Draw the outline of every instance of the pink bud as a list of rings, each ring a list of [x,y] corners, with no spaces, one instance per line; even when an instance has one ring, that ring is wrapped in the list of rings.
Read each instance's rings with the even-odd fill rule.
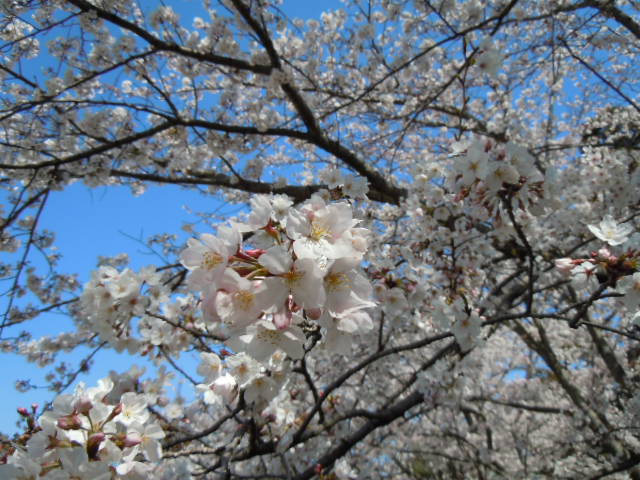
[[[89,436],[87,442],[87,446],[86,448],[89,459],[94,460],[98,460],[98,454],[99,448],[101,444],[105,438],[105,434],[102,432],[98,432]]]
[[[85,396],[83,396],[76,402],[75,407],[78,412],[82,414],[87,415],[93,406],[93,405],[89,398]]]
[[[291,324],[293,319],[291,310],[287,308],[287,309],[281,312],[278,312],[273,315],[273,322],[277,329],[282,330],[287,329]]]
[[[558,271],[565,275],[567,275],[570,273],[574,266],[573,260],[569,258],[561,258],[555,260],[555,266]]]
[[[262,249],[248,249],[243,252],[250,257],[255,258],[257,258],[266,252],[266,250]]]
[[[615,262],[617,261],[617,257],[611,253],[611,252],[606,246],[601,248],[597,251],[597,256],[600,258],[609,262]]]
[[[80,417],[75,413],[59,418],[57,422],[58,427],[63,430],[76,430],[81,428],[82,424]]]
[[[121,402],[114,407],[112,414],[113,415],[115,416],[120,414],[122,412],[123,408],[123,404]]]
[[[103,423],[107,423],[112,420],[123,411],[123,405],[119,402],[113,409],[107,418]]]
[[[122,442],[123,447],[126,448],[133,447],[140,444],[142,442],[142,438],[140,436],[137,432],[134,432],[127,434],[124,438]]]
[[[322,309],[318,308],[314,308],[312,309],[305,309],[306,316],[309,318],[313,320],[317,320],[322,314]]]
[[[17,410],[17,411],[20,415],[24,417],[28,417],[29,415],[29,414],[28,410],[24,407],[19,407]]]

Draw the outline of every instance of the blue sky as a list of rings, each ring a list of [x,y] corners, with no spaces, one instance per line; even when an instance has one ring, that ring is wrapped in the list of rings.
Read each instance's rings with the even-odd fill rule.
[[[102,187],[92,190],[78,183],[61,192],[52,192],[40,223],[42,227],[56,232],[55,244],[63,255],[58,270],[64,273],[78,273],[80,283],[87,283],[99,255],[128,254],[134,269],[159,262],[137,239],[144,239],[156,233],[175,233],[185,240],[190,236],[181,230],[183,223],[198,221],[196,216],[189,214],[187,210],[206,212],[225,207],[213,198],[172,186],[151,186],[142,196],[134,197],[127,187]],[[41,388],[19,394],[12,386],[17,379],[28,379],[35,385],[43,385],[46,372],[51,368],[40,369],[17,355],[1,354],[4,365],[3,394],[0,398],[0,407],[4,414],[0,416],[0,432],[10,434],[16,431],[17,407],[37,403],[41,405],[52,399],[52,393]],[[140,359],[108,351],[97,353],[91,373],[79,376],[78,380],[91,385],[111,371],[124,372],[134,364],[143,365]],[[282,9],[292,18],[319,18],[322,11],[342,6],[338,0],[325,0],[321,2],[311,2],[303,0],[285,0]],[[71,323],[68,318],[53,314],[43,315],[32,321],[29,329],[36,336],[68,330]],[[186,26],[190,16],[202,15],[201,0],[168,1],[164,2],[178,10]],[[63,359],[70,361],[81,359],[87,352],[67,355]],[[181,363],[196,365],[196,354],[191,354],[190,358],[181,358]],[[206,231],[205,226],[195,226],[197,233]],[[0,297],[0,306],[5,305],[6,299]],[[184,393],[192,387],[181,389]]]

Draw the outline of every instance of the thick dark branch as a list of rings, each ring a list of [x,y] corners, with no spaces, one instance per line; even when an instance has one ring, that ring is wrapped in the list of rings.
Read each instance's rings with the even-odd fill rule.
[[[304,357],[300,361],[300,366],[293,369],[294,372],[302,374],[308,387],[311,392],[316,403],[320,402],[320,396],[307,367],[306,361]],[[319,412],[319,417],[320,423],[324,423],[324,413],[321,409]]]
[[[531,312],[533,307],[534,287],[534,283],[535,279],[534,274],[534,261],[535,257],[531,246],[524,232],[515,217],[510,197],[504,200],[508,215],[513,226],[526,251],[528,259],[528,286],[527,305],[526,309],[527,313]]]
[[[589,480],[598,480],[607,477],[616,473],[625,471],[630,469],[634,467],[640,463],[640,454],[634,454],[622,460],[620,463],[615,464],[612,468],[602,470],[594,475],[589,477]],[[629,476],[634,480],[638,478],[637,475]]]
[[[85,0],[66,0],[71,4],[79,8],[84,12],[93,11],[101,18],[137,35],[159,50],[170,52],[200,61],[261,74],[268,75],[272,70],[271,66],[265,65],[254,65],[244,60],[191,50],[173,43],[169,43],[162,40],[153,35],[141,27],[108,11],[98,7]]]
[[[314,416],[319,410],[323,402],[329,395],[333,391],[338,388],[354,374],[371,364],[387,356],[405,351],[413,350],[423,347],[440,340],[454,335],[448,332],[428,337],[408,344],[393,347],[383,351],[375,353],[348,370],[343,374],[323,389],[320,401],[315,404],[296,433],[293,438],[293,443],[299,442],[302,437],[304,432]]]
[[[173,120],[178,124],[183,126],[200,127],[230,133],[286,137],[305,141],[312,144],[333,155],[357,172],[368,179],[370,184],[369,198],[375,201],[397,204],[407,193],[406,189],[396,187],[391,185],[378,173],[372,170],[350,150],[333,140],[326,138],[322,133],[304,132],[286,128],[271,128],[261,131],[255,127],[223,124],[199,119],[183,120]],[[253,192],[257,193],[270,193],[268,192]]]
[[[627,95],[619,88],[612,83],[586,61],[583,59],[573,51],[565,39],[561,38],[559,39],[571,57],[577,61],[608,87],[621,97],[638,112],[640,113],[640,107]]]
[[[577,328],[582,320],[588,320],[587,315],[588,310],[592,304],[601,298],[605,290],[611,286],[611,280],[609,280],[601,284],[600,284],[596,291],[594,291],[586,301],[584,301],[575,315],[569,323],[570,328]]]
[[[472,397],[468,399],[475,402],[487,402],[508,407],[530,411],[539,413],[552,414],[560,414],[572,416],[574,412],[568,409],[553,407],[523,404],[518,402],[503,401],[484,397]]]
[[[234,417],[243,407],[239,404],[234,410],[230,412],[226,415],[222,417],[211,426],[204,430],[187,435],[181,438],[173,439],[164,443],[163,448],[165,449],[169,449],[175,446],[188,442],[202,438],[215,432],[228,420]]]
[[[19,73],[0,63],[0,70],[4,71],[9,74],[15,78],[20,80],[28,85],[33,88],[38,88],[37,84],[31,81]]]
[[[308,141],[338,158],[369,181],[371,187],[379,192],[383,201],[398,205],[400,200],[407,195],[406,190],[392,185],[389,181],[359,158],[351,151],[336,141],[326,137],[312,111],[296,87],[289,82],[284,82],[280,85],[290,101],[309,132]],[[256,34],[267,52],[274,68],[281,69],[281,61],[265,28],[257,22],[246,5],[240,0],[232,0],[233,4],[243,18]]]
[[[307,133],[292,129],[275,127],[262,130],[252,126],[234,125],[227,124],[199,119],[173,119],[173,117],[163,115],[166,119],[175,121],[179,125],[187,127],[199,127],[222,132],[248,135],[273,136],[291,138],[309,141],[309,136]]]
[[[249,8],[244,4],[242,0],[231,0],[234,6],[245,21],[256,34],[268,54],[272,67],[276,69],[281,69],[282,65],[280,58],[267,31],[252,15]],[[307,128],[312,135],[317,136],[322,136],[321,130],[311,109],[302,97],[299,91],[289,82],[282,82],[281,87],[291,102]]]
[[[620,386],[625,387],[627,378],[626,373],[617,358],[613,350],[605,338],[600,337],[596,329],[592,325],[587,325],[587,330],[596,347],[598,353],[604,362],[613,378]]]
[[[294,185],[286,186],[279,186],[272,183],[247,180],[213,172],[204,172],[190,171],[184,176],[167,176],[138,172],[131,172],[115,169],[110,170],[111,175],[123,178],[129,178],[137,180],[154,182],[164,184],[189,185],[208,185],[244,191],[249,193],[260,194],[283,194],[287,195],[297,202],[301,202],[309,198],[314,193],[326,187],[325,185],[320,185],[298,186]]]
[[[176,121],[168,121],[156,126],[129,136],[121,138],[89,149],[63,158],[59,158],[38,163],[32,164],[10,164],[0,163],[0,168],[11,170],[35,170],[48,167],[58,166],[83,160],[88,159],[92,156],[104,153],[110,150],[118,148],[152,136],[158,133],[176,126]]]
[[[368,434],[377,429],[391,423],[395,420],[403,416],[407,411],[423,402],[424,395],[416,391],[411,394],[407,397],[388,408],[381,411],[371,413],[372,418],[358,430],[351,435],[341,440],[339,445],[318,459],[316,463],[300,474],[294,477],[295,480],[303,480],[313,478],[316,474],[318,465],[324,469],[332,466],[334,462],[343,456],[355,445],[364,439]]]
[[[636,38],[640,40],[640,25],[628,15],[615,6],[614,0],[585,0],[585,5],[590,6],[599,10],[604,15],[615,20],[629,30]]]
[[[399,205],[401,201],[407,194],[406,189],[395,186],[391,184],[381,175],[377,172],[373,170],[350,150],[343,146],[338,142],[324,137],[320,138],[313,137],[313,141],[316,145],[340,159],[358,173],[368,179],[370,186],[380,194],[379,200],[397,205]]]

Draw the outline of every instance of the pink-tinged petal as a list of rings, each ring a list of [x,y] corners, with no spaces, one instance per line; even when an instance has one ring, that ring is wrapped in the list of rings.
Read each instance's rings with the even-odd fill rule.
[[[264,254],[260,256],[258,260],[260,264],[266,268],[270,273],[278,275],[279,274],[283,274],[289,271],[293,262],[291,255],[286,249],[279,245],[277,245],[268,249]]]
[[[180,256],[180,261],[186,268],[191,269],[200,267],[201,265],[203,254],[208,250],[195,239],[189,239],[189,247],[182,252]],[[197,241],[197,244],[192,243]]]
[[[286,228],[288,236],[295,240],[301,238],[308,237],[311,233],[311,224],[307,216],[297,210],[290,210],[287,217]]]
[[[228,257],[229,256],[233,255],[242,247],[242,236],[240,232],[235,228],[226,226],[219,226],[218,229],[218,237],[221,241],[225,248]]]
[[[352,208],[348,203],[344,202],[334,204],[330,205],[323,211],[317,213],[316,222],[324,225],[334,239],[338,237],[352,226]]]
[[[287,308],[273,314],[273,322],[276,327],[280,330],[287,329],[291,325],[293,317],[291,310]]]
[[[282,278],[278,277],[269,277],[264,280],[264,290],[260,293],[259,300],[263,306],[265,305],[264,310],[272,312],[280,310],[284,305],[290,293],[289,289]]]
[[[326,298],[326,296],[322,280],[322,273],[312,259],[304,258],[296,260],[294,267],[294,274],[288,283],[296,303],[306,309],[318,308],[323,306]]]
[[[286,352],[285,353],[293,359],[301,359],[304,355],[304,335],[298,327],[291,327],[289,330],[285,331],[279,347]]]
[[[200,236],[201,243],[205,246],[210,250],[221,253],[224,252],[226,253],[226,248],[224,242],[212,234],[205,233]]]

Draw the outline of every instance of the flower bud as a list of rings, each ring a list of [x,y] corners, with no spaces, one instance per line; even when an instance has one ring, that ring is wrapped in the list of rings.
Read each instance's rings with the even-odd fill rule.
[[[568,275],[571,271],[575,265],[574,264],[571,258],[560,258],[555,260],[555,266],[558,271],[564,275]]]
[[[112,442],[121,449],[133,447],[140,444],[142,440],[140,436],[137,432],[133,432],[128,434],[120,433],[111,437]]]
[[[317,320],[322,314],[322,309],[318,308],[314,308],[312,309],[305,309],[306,316],[310,319],[315,320]]]
[[[86,449],[89,460],[98,460],[98,456],[99,448],[101,444],[105,438],[105,434],[102,432],[98,432],[89,436],[87,443]]]
[[[266,252],[266,250],[262,249],[248,249],[243,252],[250,257],[255,258],[257,258]]]
[[[289,328],[292,322],[293,318],[292,313],[290,309],[286,309],[285,311],[278,312],[273,315],[273,322],[278,330],[283,330]]]
[[[133,447],[140,444],[142,442],[142,438],[140,436],[137,432],[133,432],[128,434],[123,438],[122,445],[124,448],[128,448]]]
[[[597,251],[597,257],[601,259],[610,262],[614,263],[613,262],[617,261],[617,257],[611,253],[611,252],[606,246],[601,248]]]
[[[76,430],[82,428],[82,422],[77,412],[69,415],[59,418],[57,422],[58,427],[63,430]]]
[[[109,422],[122,412],[123,408],[123,406],[121,402],[114,407],[112,411],[104,422],[104,424],[108,423]]]
[[[270,220],[267,226],[263,227],[263,230],[270,236],[276,240],[280,240],[280,236],[278,230],[274,227],[273,226],[271,221]]]
[[[89,412],[93,406],[93,405],[89,398],[85,396],[83,396],[76,402],[75,407],[76,411],[81,414],[86,415],[88,415]]]

